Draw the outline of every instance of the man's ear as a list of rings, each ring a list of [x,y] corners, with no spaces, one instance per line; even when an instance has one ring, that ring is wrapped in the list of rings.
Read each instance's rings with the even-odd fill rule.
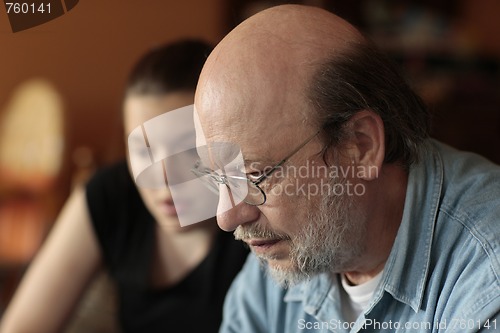
[[[351,117],[348,129],[351,133],[350,134],[349,154],[352,161],[358,168],[363,168],[365,172],[357,172],[360,178],[366,180],[371,180],[376,179],[383,163],[385,154],[385,134],[383,121],[379,115],[370,110],[364,110],[357,113]]]

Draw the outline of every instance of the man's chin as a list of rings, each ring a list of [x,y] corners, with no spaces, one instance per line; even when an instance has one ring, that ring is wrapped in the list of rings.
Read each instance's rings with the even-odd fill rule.
[[[292,264],[288,258],[284,259],[268,258],[267,259],[259,258],[262,264],[265,268],[269,276],[279,285],[284,288],[289,288],[294,286],[309,279],[309,276],[300,271]]]
[[[269,269],[277,270],[287,272],[295,271],[292,264],[288,258],[273,258],[269,259],[264,259]]]

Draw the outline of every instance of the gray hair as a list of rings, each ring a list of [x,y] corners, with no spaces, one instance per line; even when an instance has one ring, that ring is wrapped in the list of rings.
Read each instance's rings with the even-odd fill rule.
[[[345,52],[338,53],[321,64],[313,75],[309,93],[309,97],[318,113],[317,119],[322,130],[322,136],[325,142],[325,154],[328,147],[334,145],[341,144],[346,134],[346,125],[351,117],[356,113],[363,110],[371,110],[379,115],[384,123],[385,131],[385,163],[399,162],[406,168],[418,160],[418,149],[423,140],[428,137],[430,122],[430,114],[420,97],[414,93],[390,59],[369,42],[353,45],[347,48]]]

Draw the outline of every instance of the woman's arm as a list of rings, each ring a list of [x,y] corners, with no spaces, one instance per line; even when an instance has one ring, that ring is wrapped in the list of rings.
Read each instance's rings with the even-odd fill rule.
[[[78,301],[82,293],[99,266],[101,261],[101,255],[91,223],[84,190],[77,188],[70,197],[58,218],[48,238],[29,268],[8,308],[0,324],[0,333],[40,333],[57,332],[62,328]]]

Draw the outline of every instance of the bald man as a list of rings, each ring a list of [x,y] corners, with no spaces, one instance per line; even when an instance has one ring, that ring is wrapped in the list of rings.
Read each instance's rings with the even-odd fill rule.
[[[429,114],[419,97],[415,95],[389,61],[351,25],[337,16],[317,8],[287,5],[263,11],[245,21],[224,38],[207,60],[198,85],[195,102],[198,144],[206,144],[209,152],[201,160],[214,188],[220,191],[218,215],[218,225],[248,244],[253,252],[227,295],[221,332],[352,332],[365,331],[423,332],[454,331],[459,332],[498,331],[500,300],[500,168],[478,156],[456,151],[428,137]],[[213,156],[232,156],[221,143],[230,143],[241,150],[243,165]]]

